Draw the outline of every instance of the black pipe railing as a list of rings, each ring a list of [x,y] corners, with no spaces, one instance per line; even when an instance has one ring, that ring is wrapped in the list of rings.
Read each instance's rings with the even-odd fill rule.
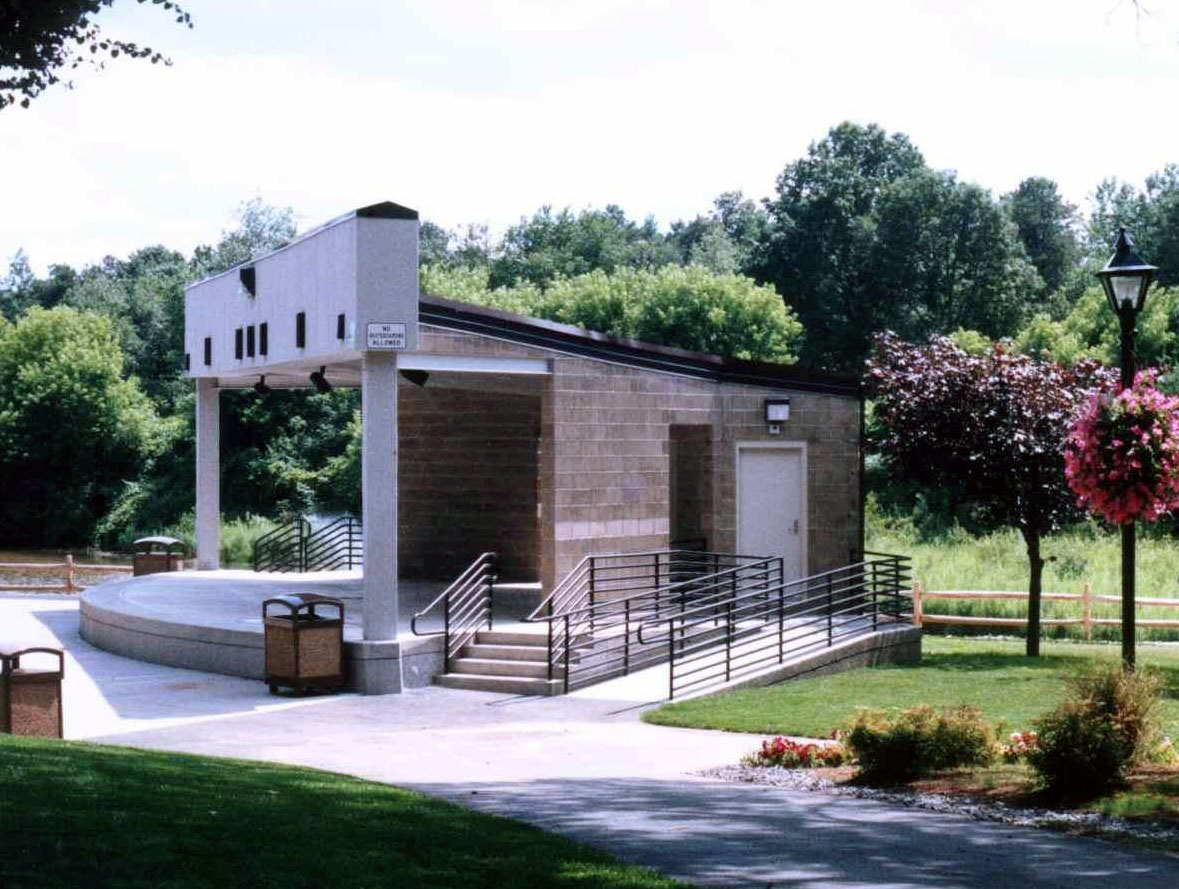
[[[496,581],[497,555],[491,551],[482,554],[463,571],[449,586],[424,608],[416,613],[411,620],[411,633],[419,636],[444,635],[445,671],[449,672],[452,661],[485,625],[488,630],[493,628],[494,585]],[[442,630],[428,631],[418,629],[418,621],[440,611],[443,624]]]
[[[253,571],[298,572],[342,570],[363,567],[363,529],[360,520],[351,516],[341,516],[316,529],[304,515],[274,529],[256,540],[253,546]]]
[[[686,609],[641,622],[636,633],[638,643],[662,650],[669,665],[668,698],[699,692],[818,649],[830,647],[854,637],[877,631],[882,623],[899,623],[902,619],[901,593],[910,586],[911,568],[909,557],[865,552],[863,561],[796,580],[753,586],[739,579],[728,590],[717,587]]]
[[[710,595],[751,583],[767,587],[782,580],[781,559],[763,559],[753,556],[678,550],[666,550],[640,553],[586,556],[525,621],[547,621],[548,678],[561,680],[566,691],[622,675],[661,661],[662,653],[638,646],[637,629],[641,622],[684,611]]]

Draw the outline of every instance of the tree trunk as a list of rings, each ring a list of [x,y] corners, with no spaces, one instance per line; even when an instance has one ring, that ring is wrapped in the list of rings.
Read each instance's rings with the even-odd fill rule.
[[[1027,527],[1021,527],[1027,550],[1030,571],[1029,578],[1029,588],[1026,651],[1027,657],[1038,657],[1040,653],[1040,630],[1042,575],[1045,560],[1040,557],[1040,535],[1037,530]]]

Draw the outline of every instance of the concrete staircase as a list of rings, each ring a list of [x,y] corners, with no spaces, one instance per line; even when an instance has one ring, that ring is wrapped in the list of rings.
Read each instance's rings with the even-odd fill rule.
[[[547,636],[541,633],[521,631],[479,630],[472,642],[467,644],[451,662],[449,672],[435,677],[435,683],[447,688],[497,692],[509,694],[548,696],[561,693],[562,683],[558,680],[547,680],[548,669]]]

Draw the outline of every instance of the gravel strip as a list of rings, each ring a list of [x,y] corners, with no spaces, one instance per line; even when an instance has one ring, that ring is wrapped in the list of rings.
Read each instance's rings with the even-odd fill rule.
[[[1027,827],[1046,827],[1068,830],[1080,829],[1087,833],[1155,842],[1179,843],[1179,828],[1150,825],[1095,813],[1066,812],[1035,808],[1012,807],[998,802],[990,802],[951,795],[920,793],[836,784],[807,770],[740,765],[717,768],[700,772],[703,776],[728,781],[774,786],[788,789],[868,799],[931,811],[963,815],[977,819]]]

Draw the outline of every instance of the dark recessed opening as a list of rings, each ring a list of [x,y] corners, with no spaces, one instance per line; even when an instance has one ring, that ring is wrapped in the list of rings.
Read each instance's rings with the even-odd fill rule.
[[[255,356],[256,336],[255,326],[251,325],[246,330],[246,351],[247,357],[253,358]]]
[[[206,337],[204,340],[204,364],[207,366],[211,365],[212,361],[212,341],[211,337]]]
[[[297,348],[305,348],[306,342],[306,317],[305,312],[300,312],[296,315],[295,338]]]
[[[191,358],[190,353],[186,352],[184,356],[184,367],[185,371],[189,371],[191,368]]]
[[[238,327],[235,331],[235,344],[234,349],[235,355],[235,359],[240,360],[243,358],[243,329]]]
[[[256,269],[252,266],[239,269],[239,279],[242,286],[247,292],[252,297],[256,296]]]
[[[260,355],[264,356],[268,354],[268,323],[264,322],[259,325],[258,335],[259,339],[258,347]]]
[[[337,321],[336,336],[338,340],[345,340],[345,313],[340,313],[337,317]]]

